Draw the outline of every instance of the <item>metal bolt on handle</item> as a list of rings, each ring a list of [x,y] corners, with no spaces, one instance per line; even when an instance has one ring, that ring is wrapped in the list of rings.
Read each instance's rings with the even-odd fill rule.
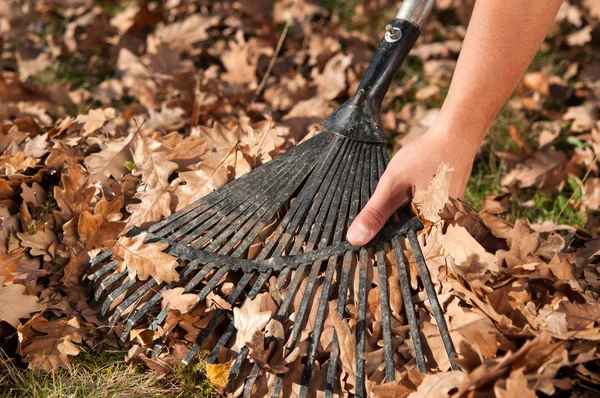
[[[398,41],[402,37],[402,33],[401,29],[397,27],[393,27],[391,24],[387,24],[385,30],[385,40],[390,43],[392,43]]]

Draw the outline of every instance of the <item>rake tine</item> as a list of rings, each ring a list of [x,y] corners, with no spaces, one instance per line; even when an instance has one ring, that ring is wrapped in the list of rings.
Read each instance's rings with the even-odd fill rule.
[[[389,292],[387,276],[387,268],[385,262],[385,253],[383,244],[381,243],[376,246],[376,260],[378,272],[380,299],[380,307],[382,319],[382,331],[384,343],[384,353],[386,376],[386,382],[390,382],[395,380],[395,366],[393,357],[394,353],[393,349],[391,329],[391,311],[389,299]],[[371,196],[375,191],[377,183],[381,175],[384,171],[383,158],[382,153],[385,149],[379,148],[373,155],[371,159]]]
[[[395,380],[395,368],[393,356],[394,355],[391,332],[391,310],[389,300],[389,294],[384,249],[382,244],[377,244],[376,259],[379,279],[380,305],[382,320],[382,330],[384,342],[384,352],[386,375],[386,382],[390,382]]]
[[[397,267],[399,275],[400,288],[403,299],[404,306],[414,348],[417,365],[419,371],[425,373],[427,372],[427,368],[425,360],[423,345],[419,331],[420,330],[416,319],[416,315],[411,293],[411,289],[407,269],[402,252],[400,238],[396,236],[392,240],[392,244]]]
[[[257,181],[260,182],[265,181],[264,174],[270,173],[274,169],[286,168],[287,162],[294,162],[294,157],[300,155],[306,158],[311,159],[319,154],[314,149],[319,148],[329,137],[322,136],[317,136],[315,140],[310,140],[296,146],[280,156],[273,160],[273,164],[268,170],[264,168],[258,168],[250,174],[245,175],[218,190],[214,191],[200,200],[193,203],[173,214],[156,223],[149,228],[149,231],[159,235],[164,235],[177,226],[181,225],[187,221],[177,222],[177,220],[186,216],[186,220],[192,219],[202,212],[198,208],[210,203],[214,204],[220,202],[232,192],[237,191],[245,186],[252,187],[257,185]],[[161,228],[167,228],[167,230],[158,232]]]
[[[218,310],[215,314],[206,328],[202,329],[195,342],[184,358],[182,362],[187,365],[200,350],[201,347],[205,340],[209,337],[212,332],[221,322],[227,313],[225,310]],[[233,304],[237,298],[242,292],[253,276],[253,273],[246,273],[238,283],[235,290],[229,295],[227,301],[229,304]]]
[[[255,365],[252,369],[250,374],[245,384],[244,389],[243,397],[246,398],[252,397],[252,391],[254,384],[260,373],[260,371],[259,367]]]
[[[90,267],[92,267],[109,258],[112,254],[112,249],[109,249],[105,251],[100,253],[96,256],[90,260]]]
[[[98,270],[92,274],[91,283],[95,286],[100,278],[109,272],[114,270],[115,269],[117,265],[117,260],[113,260],[103,266]]]
[[[359,160],[355,164],[350,177],[353,181],[349,215],[346,225],[347,230],[358,213],[360,201],[360,190],[363,171],[362,165],[364,164],[366,155],[363,147],[361,146],[360,156]],[[354,252],[348,250],[344,255],[338,290],[337,313],[340,318],[344,316],[346,304],[346,297],[349,285],[349,280]],[[337,364],[340,352],[338,339],[336,331],[334,330],[332,345],[326,384],[326,397],[331,398],[335,389],[335,377],[337,374]]]
[[[128,274],[127,271],[124,271],[120,273],[115,273],[104,279],[99,285],[94,293],[94,299],[97,303],[99,301],[102,295],[110,286],[118,281],[123,278],[126,278]]]
[[[323,151],[323,155],[318,163],[318,167],[310,175],[305,185],[294,202],[265,246],[261,251],[259,257],[264,259],[270,254],[274,246],[278,243],[275,253],[281,255],[298,227],[308,212],[310,207],[315,206],[314,198],[319,188],[323,183],[326,175],[335,160],[335,156],[331,156],[332,151]],[[339,148],[340,144],[339,138],[335,137],[330,144],[330,146]]]
[[[121,341],[126,341],[131,330],[144,315],[153,307],[159,303],[162,298],[162,293],[176,285],[170,284],[160,289],[160,291],[155,291],[153,296],[140,308],[139,308],[126,320],[121,336]],[[190,282],[188,282],[184,288],[184,291],[189,292],[188,288],[194,279],[198,281],[198,284],[206,275],[210,270],[214,268],[214,264],[209,263],[198,272]],[[211,282],[215,276],[219,277],[218,281],[214,281],[214,285],[222,278],[223,274],[219,275],[219,269],[211,279]],[[204,298],[207,296],[210,290],[206,291],[202,291]]]
[[[100,312],[101,317],[105,317],[109,310],[113,302],[122,294],[134,285],[140,281],[136,278],[130,279],[129,278],[116,289],[109,293],[101,307]]]
[[[429,299],[433,314],[437,324],[444,346],[446,352],[449,358],[452,359],[457,357],[455,349],[443,314],[443,310],[440,304],[424,258],[414,230],[409,230],[408,235],[407,236],[415,258],[424,288]],[[461,370],[458,366],[451,362],[451,368],[454,370]]]
[[[364,366],[364,360],[362,356],[365,351],[366,339],[366,309],[367,287],[367,265],[369,258],[369,252],[364,248],[360,250],[359,257],[359,279],[358,302],[358,317],[356,329],[357,348],[356,349],[356,397],[364,397],[365,395],[364,385],[365,381]]]
[[[361,397],[365,397],[365,372],[364,368],[365,364],[362,356],[365,351],[366,345],[366,320],[367,282],[369,253],[365,248],[361,248],[359,256],[359,266],[358,264],[359,278],[358,305],[358,316],[356,330],[357,345],[356,354],[356,396]],[[364,208],[370,196],[370,185],[368,180],[363,177],[363,183],[361,189],[361,208]],[[369,162],[365,164],[370,166],[370,160],[375,154],[373,150],[370,151]]]
[[[341,200],[343,184],[342,179],[348,160],[348,156],[341,156],[341,162],[337,168],[330,170],[329,175],[333,175],[331,183],[322,191],[322,195],[316,195],[324,198],[323,202],[319,209],[314,225],[305,222],[302,229],[306,233],[311,230],[307,247],[311,248],[315,246],[320,235],[319,247],[328,245],[334,231],[334,223],[338,214],[338,207]],[[323,260],[316,260],[312,265],[305,290],[305,294],[303,296],[295,318],[290,339],[288,346],[291,350],[296,345],[305,319],[317,276],[321,268]],[[279,396],[285,374],[278,374],[276,380],[272,396]],[[296,240],[292,251],[298,250],[300,246]],[[327,218],[328,214],[332,217]]]
[[[338,262],[338,257],[330,257],[328,263],[320,299],[319,300],[315,324],[301,381],[302,386],[300,392],[301,397],[306,396],[308,387],[311,377],[318,346],[324,325],[327,305],[335,269]],[[343,171],[342,182],[338,187],[332,208],[339,208],[337,215],[336,226],[332,242],[341,242],[343,238],[343,234],[345,226],[353,184],[353,180],[348,179],[350,173],[354,168],[354,160],[358,144],[352,147],[347,163]],[[328,223],[333,223],[334,217],[329,217]]]

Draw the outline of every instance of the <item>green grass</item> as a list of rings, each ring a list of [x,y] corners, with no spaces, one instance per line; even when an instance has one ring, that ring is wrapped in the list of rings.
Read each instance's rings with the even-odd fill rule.
[[[203,360],[199,361],[196,366],[188,366],[178,365],[172,375],[158,381],[151,371],[136,365],[124,363],[124,353],[114,353],[98,350],[91,352],[85,351],[73,359],[73,366],[50,373],[25,369],[27,365],[10,359],[0,349],[0,396],[4,398],[60,398],[64,397],[81,398],[111,398],[115,397],[132,398],[211,398],[219,396],[204,375]]]

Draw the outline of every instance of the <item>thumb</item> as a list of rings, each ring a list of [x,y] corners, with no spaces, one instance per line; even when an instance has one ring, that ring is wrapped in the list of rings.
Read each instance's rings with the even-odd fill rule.
[[[373,195],[369,200],[367,204],[354,220],[347,234],[347,240],[352,244],[356,246],[362,246],[368,243],[381,229],[390,216],[403,204],[407,201],[409,197],[410,187],[399,186],[398,184],[390,184],[384,174],[379,182]]]

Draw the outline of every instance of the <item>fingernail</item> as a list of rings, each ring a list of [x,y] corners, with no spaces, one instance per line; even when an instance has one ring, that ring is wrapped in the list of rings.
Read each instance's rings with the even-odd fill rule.
[[[369,229],[362,224],[357,223],[352,225],[348,233],[349,238],[356,242],[361,242],[361,244],[367,243],[370,237],[370,233]]]

